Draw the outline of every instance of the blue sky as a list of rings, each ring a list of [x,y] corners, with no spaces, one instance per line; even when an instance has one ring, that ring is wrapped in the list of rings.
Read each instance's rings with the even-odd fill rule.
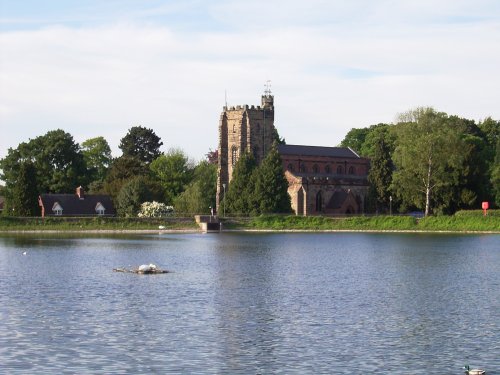
[[[115,156],[119,156],[118,143],[131,126],[142,125],[153,129],[164,141],[164,152],[173,147],[182,149],[197,161],[209,150],[217,147],[217,127],[226,92],[229,105],[259,104],[265,81],[271,79],[276,111],[276,127],[289,144],[336,146],[349,130],[381,122],[394,122],[398,114],[418,106],[433,106],[438,110],[479,121],[489,116],[500,120],[498,93],[500,83],[500,1],[420,0],[354,0],[264,1],[222,0],[208,1],[112,0],[102,1],[0,0],[0,157],[4,156],[9,148],[59,127],[72,134],[77,142],[103,135],[110,144]]]

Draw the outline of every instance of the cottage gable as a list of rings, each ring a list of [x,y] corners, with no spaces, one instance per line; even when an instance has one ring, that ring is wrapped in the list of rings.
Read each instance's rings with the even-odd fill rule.
[[[105,210],[106,210],[104,206],[103,206],[101,202],[98,202],[95,208],[95,212],[99,215],[103,215],[105,214]]]
[[[59,202],[54,202],[54,203],[52,207],[52,211],[54,214],[54,215],[58,216],[62,215],[63,211],[63,209]]]

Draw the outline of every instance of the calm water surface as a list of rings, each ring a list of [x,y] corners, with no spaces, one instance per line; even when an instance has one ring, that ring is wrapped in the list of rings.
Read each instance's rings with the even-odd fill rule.
[[[0,236],[0,374],[62,373],[137,374],[143,373],[220,374],[333,374],[462,374],[461,367],[467,363],[485,368],[489,374],[500,374],[500,236],[496,235],[302,234],[209,234],[90,237]],[[151,262],[174,272],[162,275],[143,275],[115,273],[112,268],[134,266]]]

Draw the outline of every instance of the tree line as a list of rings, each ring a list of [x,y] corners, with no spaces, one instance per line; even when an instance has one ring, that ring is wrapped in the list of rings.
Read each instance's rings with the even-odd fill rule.
[[[91,138],[80,144],[76,143],[70,133],[58,129],[8,149],[7,156],[0,160],[0,177],[6,185],[0,187],[0,195],[5,196],[4,215],[25,216],[40,216],[37,198],[40,193],[73,193],[78,186],[84,186],[89,194],[107,194],[111,196],[120,216],[137,216],[142,203],[154,201],[173,206],[178,214],[208,213],[215,204],[217,176],[217,151],[210,151],[205,159],[196,164],[181,150],[174,148],[165,153],[159,151],[163,143],[153,130],[138,125],[129,129],[118,145],[123,154],[113,159],[108,142],[102,137]],[[368,177],[370,188],[366,212],[386,213],[390,210],[405,212],[417,210],[430,214],[450,214],[460,209],[480,208],[481,202],[488,201],[491,206],[500,206],[500,122],[489,117],[478,123],[429,108],[416,108],[400,115],[396,124],[379,124],[349,131],[340,146],[350,147],[362,156],[370,158],[371,164]],[[223,203],[228,213],[249,215],[276,212],[291,212],[286,180],[277,148],[273,148],[259,167],[250,153],[242,154],[235,166]],[[275,141],[285,143],[276,132]]]
[[[477,124],[473,121],[439,112],[431,107],[414,109],[399,115],[396,124],[379,124],[359,129],[351,129],[340,145],[350,147],[362,156],[370,158],[371,162],[369,175],[370,189],[367,211],[372,212],[386,212],[390,209],[406,212],[414,210],[420,210],[427,214],[450,214],[460,209],[481,209],[481,202],[487,201],[492,205],[500,206],[500,121],[496,121],[489,117]]]
[[[119,147],[122,152],[121,156],[113,159],[108,142],[102,137],[88,139],[80,145],[75,142],[71,134],[59,129],[19,144],[17,148],[9,148],[7,156],[0,160],[1,178],[5,183],[0,192],[5,198],[4,215],[21,216],[40,216],[40,211],[37,200],[39,193],[73,193],[78,186],[83,186],[89,194],[104,194],[111,195],[119,216],[137,216],[142,203],[155,201],[174,206],[179,213],[208,213],[215,204],[216,186],[216,166],[214,162],[214,152],[208,152],[207,159],[195,164],[181,149],[171,149],[164,154],[159,150],[163,143],[153,130],[138,125],[129,129],[127,134],[121,139]]]

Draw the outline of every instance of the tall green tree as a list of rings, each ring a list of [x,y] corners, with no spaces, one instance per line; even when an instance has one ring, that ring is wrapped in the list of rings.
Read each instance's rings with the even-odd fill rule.
[[[356,152],[360,152],[365,141],[367,135],[370,131],[369,128],[352,128],[346,135],[340,145],[343,147],[349,147]]]
[[[496,152],[494,166],[492,167],[491,176],[491,181],[493,188],[494,199],[497,207],[500,207],[500,137],[497,142],[496,148]]]
[[[14,187],[12,196],[11,207],[12,214],[15,216],[39,216],[40,210],[38,206],[38,195],[39,195],[37,183],[36,171],[34,165],[30,160],[21,162],[17,182]]]
[[[82,151],[87,167],[89,176],[92,181],[104,181],[105,178],[112,161],[111,149],[104,137],[100,136],[101,137],[90,138],[82,143]]]
[[[155,181],[146,176],[139,176],[126,182],[121,189],[115,201],[118,215],[124,217],[136,217],[140,210],[141,204],[147,201],[158,201],[160,202],[164,200],[162,189],[158,182]]]
[[[193,167],[187,155],[181,149],[170,149],[167,154],[161,155],[150,164],[150,168],[155,177],[159,180],[164,189],[167,204],[171,204],[178,195],[183,192],[188,183],[191,182],[193,175]]]
[[[146,164],[150,163],[161,155],[160,148],[163,144],[160,137],[158,137],[152,129],[140,126],[136,126],[131,128],[130,128],[125,137],[121,139],[119,147],[122,151],[124,156],[134,157]]]
[[[15,149],[9,148],[8,152],[6,157],[0,160],[0,168],[2,172],[0,179],[4,180],[6,185],[6,195],[8,200],[12,198],[13,190],[17,182],[20,171],[21,164],[28,160],[33,162],[35,168],[38,187],[37,191],[49,193],[66,193],[73,192],[76,187],[81,185],[85,186],[88,181],[86,171],[86,167],[83,155],[80,150],[80,146],[74,141],[72,136],[62,130],[55,130],[48,132],[44,135],[20,144]]]
[[[114,159],[105,180],[103,187],[104,193],[109,194],[115,201],[124,184],[135,177],[142,176],[149,176],[149,169],[144,164],[134,157],[122,156],[121,157]]]
[[[229,184],[225,199],[226,210],[233,214],[248,214],[256,209],[254,201],[254,172],[257,166],[256,161],[253,155],[245,151],[239,158],[234,167],[231,180]]]
[[[174,208],[177,213],[194,214],[210,213],[210,208],[215,207],[216,199],[217,166],[207,161],[202,161],[195,168],[193,181],[189,184],[185,190],[174,199]]]
[[[62,130],[50,131],[43,136],[35,139],[33,143],[33,152],[38,156],[35,156],[34,162],[41,191],[56,193],[66,193],[73,192],[76,187],[81,185],[85,186],[88,181],[85,162],[79,144],[74,141],[72,135]]]
[[[464,145],[461,138],[462,130],[449,125],[447,114],[437,112],[431,108],[418,108],[401,115],[402,122],[398,126],[398,137],[393,159],[396,167],[393,177],[393,189],[408,206],[412,205],[425,210],[425,216],[429,215],[433,210],[433,205],[446,208],[447,203],[451,197],[450,190],[458,184],[460,169],[463,164],[463,153]]]
[[[282,161],[277,148],[276,141],[268,154],[256,171],[255,176],[255,186],[254,201],[256,204],[257,213],[292,213],[290,197],[288,193],[288,183],[285,176]]]
[[[373,155],[371,159],[370,172],[369,170],[368,179],[375,194],[376,208],[388,206],[391,193],[392,176],[394,168],[391,153],[392,155],[393,150],[390,144],[386,140],[384,132],[378,132],[378,137],[373,140]]]

